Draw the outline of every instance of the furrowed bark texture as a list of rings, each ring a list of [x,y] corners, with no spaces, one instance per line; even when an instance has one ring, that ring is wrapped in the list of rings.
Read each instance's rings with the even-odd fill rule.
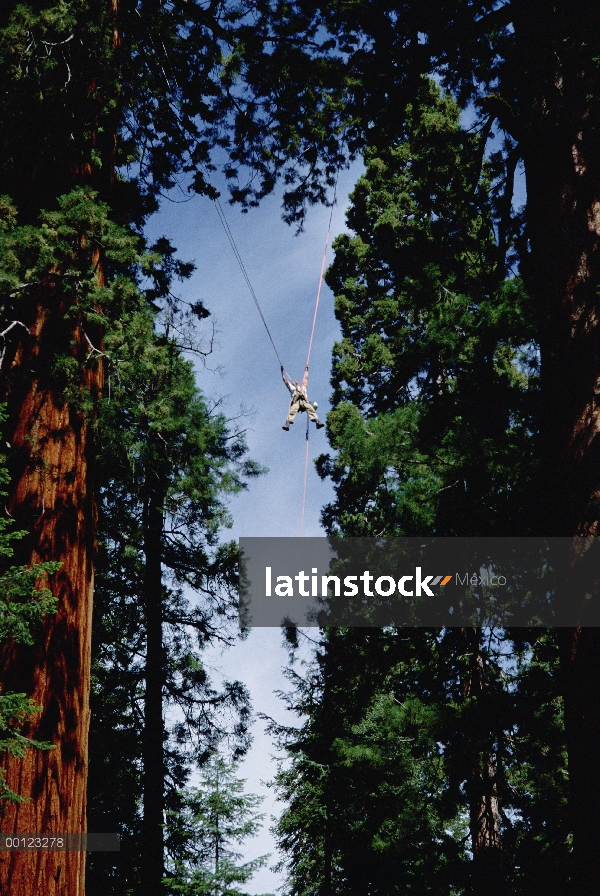
[[[469,825],[473,858],[471,873],[471,896],[504,896],[506,889],[500,809],[496,780],[496,766],[491,744],[493,737],[483,719],[476,715],[471,720],[472,730],[469,731],[470,755],[466,757],[467,767],[466,791],[469,807]],[[470,667],[464,680],[463,691],[465,699],[475,700],[480,707],[491,697],[485,693],[484,680],[485,673],[481,644],[481,632],[477,630],[464,630],[465,649],[471,657]]]
[[[507,890],[503,866],[503,847],[494,758],[491,754],[483,758],[481,764],[473,768],[467,784],[467,795],[469,799],[470,829],[473,856],[471,893],[475,896],[503,896]]]
[[[57,288],[47,285],[36,301],[20,300],[18,315],[32,335],[21,340],[11,361],[5,356],[3,367],[9,416],[5,431],[11,446],[11,493],[9,507],[19,527],[31,533],[19,546],[16,561],[25,564],[51,560],[63,562],[60,571],[53,577],[52,590],[58,600],[57,614],[46,619],[31,648],[9,648],[0,655],[0,683],[3,689],[26,693],[42,709],[22,733],[55,745],[52,751],[29,750],[23,759],[5,758],[8,786],[28,801],[8,808],[0,821],[1,832],[56,834],[86,832],[86,811],[93,588],[93,559],[96,541],[97,515],[93,462],[95,454],[89,410],[103,390],[103,361],[89,357],[89,344]],[[89,44],[76,38],[68,76],[73,88],[64,104],[43,100],[39,106],[14,109],[9,101],[7,115],[20,126],[5,131],[11,136],[0,174],[2,192],[13,197],[22,223],[37,225],[41,208],[56,208],[56,198],[79,184],[91,184],[108,200],[114,179],[115,128],[104,128],[106,147],[98,142],[102,100],[95,93],[97,58],[88,51]],[[81,852],[22,852],[0,855],[0,896],[85,896],[85,853]],[[78,360],[80,402],[70,392],[70,402],[64,398],[65,381],[56,363],[58,356],[73,356]],[[91,163],[87,133],[92,135],[91,145],[104,157],[100,174]],[[115,23],[113,45],[119,41],[117,23],[119,0],[106,0]],[[104,285],[104,272],[99,250],[92,254],[99,286]],[[86,324],[88,337],[100,349],[102,334]],[[96,10],[90,9],[90,21],[84,24],[85,34],[95,22]]]
[[[19,525],[32,533],[20,546],[18,560],[33,562],[61,559],[63,566],[53,578],[52,591],[59,598],[56,616],[48,616],[32,648],[8,647],[1,658],[1,682],[4,689],[27,693],[42,709],[23,731],[26,736],[51,742],[55,748],[50,751],[29,750],[23,759],[4,758],[8,786],[28,801],[8,807],[0,822],[2,833],[60,834],[85,832],[93,574],[92,562],[96,533],[96,510],[92,481],[92,452],[89,428],[84,412],[63,400],[52,368],[57,350],[75,354],[82,366],[81,392],[99,392],[102,387],[102,365],[86,366],[87,346],[78,325],[66,320],[60,298],[49,287],[47,301],[33,306],[26,320],[32,339],[22,342],[15,355],[10,373],[9,406],[13,409],[9,432],[15,460],[10,508]],[[0,894],[7,896],[84,896],[85,852],[8,852],[0,854]]]
[[[163,606],[162,567],[161,563],[163,523],[162,500],[151,496],[147,503],[144,522],[145,526],[144,548],[145,560],[145,605],[147,636],[146,666],[145,671],[146,685],[144,709],[145,715],[144,724],[143,765],[144,769],[142,871],[143,892],[157,896],[164,892],[162,881],[164,874],[164,790],[165,780],[163,731],[163,710],[164,656],[162,626]]]

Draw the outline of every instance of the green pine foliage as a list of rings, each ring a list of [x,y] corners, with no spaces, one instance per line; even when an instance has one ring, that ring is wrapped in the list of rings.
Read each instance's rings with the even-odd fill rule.
[[[151,264],[152,256],[145,258],[143,240],[111,220],[109,208],[90,187],[81,187],[58,199],[58,210],[42,211],[36,224],[19,225],[17,211],[8,198],[4,197],[0,206],[3,224],[0,230],[0,297],[4,327],[2,357],[6,367],[26,329],[20,318],[22,311],[38,298],[42,291],[51,290],[60,301],[49,310],[49,317],[61,306],[75,337],[80,336],[86,349],[75,352],[72,340],[57,339],[52,365],[47,374],[47,382],[55,387],[60,397],[85,414],[93,424],[99,396],[89,394],[80,384],[81,368],[96,366],[105,355],[94,341],[113,319],[120,328],[120,317],[126,308],[130,314],[135,307],[143,308],[143,300],[135,281],[138,273]],[[101,248],[108,275],[105,283],[98,278],[98,253]]]
[[[330,280],[343,333],[334,362],[334,408],[328,422],[334,455],[320,459],[320,473],[333,479],[337,500],[323,513],[327,531],[342,534],[529,534],[536,495],[540,324],[551,361],[558,306],[547,305],[555,241],[578,246],[570,283],[590,245],[589,207],[577,202],[575,225],[555,213],[573,186],[548,169],[545,152],[566,134],[567,159],[593,157],[598,118],[597,9],[589,3],[534,9],[526,4],[341,2],[155,3],[98,0],[12,1],[0,12],[0,194],[0,259],[3,370],[25,339],[21,317],[39,303],[67,318],[44,374],[44,385],[80,409],[105,446],[99,460],[102,496],[95,641],[91,819],[121,830],[133,846],[120,870],[94,855],[88,880],[104,896],[138,890],[144,674],[144,615],[139,601],[147,566],[144,541],[150,504],[161,519],[164,702],[174,712],[164,732],[168,804],[202,849],[202,823],[218,843],[206,794],[180,801],[192,757],[202,763],[227,733],[241,752],[246,744],[247,696],[236,682],[215,694],[202,665],[201,648],[233,611],[234,549],[216,545],[219,528],[228,520],[223,499],[257,471],[243,460],[243,446],[196,390],[173,329],[165,288],[184,269],[164,242],[148,254],[136,232],[179,174],[198,192],[215,194],[207,179],[213,157],[223,156],[234,199],[252,206],[283,176],[285,217],[301,224],[307,202],[322,201],[346,158],[366,149],[367,172],[355,191],[349,222],[354,235],[340,238]],[[512,895],[565,892],[569,856],[563,723],[553,634],[512,633],[498,639],[471,632],[341,632],[325,634],[313,671],[297,684],[292,702],[305,723],[299,731],[280,731],[293,763],[279,778],[288,807],[278,827],[294,894],[372,893],[461,894],[471,891],[469,843],[482,795],[490,798],[504,856],[497,865],[499,885]],[[237,892],[245,875],[232,856],[209,867],[184,856],[176,822],[170,845],[183,892]],[[13,638],[29,638],[33,619],[52,608],[48,593],[17,570],[5,589]],[[513,172],[523,157],[531,189],[528,242],[511,208]],[[33,710],[22,696],[1,695],[9,735]],[[106,368],[106,395],[90,395],[82,385],[82,371],[101,362]],[[502,149],[482,165],[487,138],[495,121],[503,135]],[[473,102],[481,135],[467,129],[460,117]],[[527,289],[510,267],[518,248]],[[457,102],[424,76],[433,72]],[[233,839],[243,834],[243,818],[228,830]],[[218,714],[233,709],[231,725]]]
[[[304,673],[289,672],[295,690],[288,696],[288,705],[305,719],[301,729],[274,727],[292,762],[279,771],[277,783],[286,808],[276,828],[288,875],[285,891],[296,896],[317,893],[456,893],[465,878],[465,862],[459,846],[466,825],[457,813],[456,795],[450,792],[441,734],[443,719],[439,706],[409,690],[407,678],[416,677],[419,660],[432,648],[430,635],[416,636],[412,641],[375,629],[369,632],[358,630],[332,630],[323,638],[314,664]]]
[[[99,446],[97,465],[101,485],[100,550],[96,565],[90,795],[90,819],[97,829],[121,830],[124,838],[123,860],[118,867],[92,856],[88,878],[90,887],[115,887],[125,894],[139,872],[141,776],[140,770],[141,706],[143,695],[144,614],[139,595],[144,573],[143,548],[144,511],[149,495],[160,492],[165,525],[163,541],[166,707],[176,708],[166,744],[168,806],[176,808],[192,762],[203,762],[223,737],[230,737],[233,751],[243,752],[248,744],[249,696],[240,682],[228,682],[220,692],[212,687],[200,658],[202,647],[213,637],[230,640],[226,625],[236,616],[237,550],[233,543],[221,543],[221,530],[231,524],[225,501],[262,469],[247,459],[242,434],[231,431],[224,417],[198,392],[192,362],[184,358],[184,349],[201,348],[192,322],[207,315],[201,305],[185,315],[170,291],[173,278],[189,276],[194,266],[180,262],[165,239],[146,250],[142,238],[112,222],[107,205],[87,186],[58,199],[58,211],[41,213],[39,224],[21,224],[10,200],[2,200],[0,292],[5,320],[15,322],[3,337],[2,359],[10,359],[20,337],[19,304],[34,297],[42,286],[59,292],[74,333],[84,336],[85,354],[74,354],[72,344],[56,345],[53,368],[48,372],[59,394],[85,415]],[[29,570],[10,568],[2,575],[1,636],[30,644],[36,622],[56,605],[42,581],[58,564],[41,564]],[[24,695],[2,695],[2,745],[17,756],[32,743],[18,733],[24,722],[37,710]],[[80,387],[80,369],[101,364],[105,366],[105,394],[93,395]],[[105,275],[99,279],[95,259],[101,246]],[[7,556],[11,546],[8,533],[0,547]],[[119,782],[119,799],[114,798],[114,781]],[[4,787],[3,796],[17,798]]]
[[[108,4],[100,0],[50,0],[37,4],[11,2],[0,14],[0,76],[6,88],[0,99],[0,192],[12,195],[0,201],[0,246],[1,350],[5,368],[30,337],[25,333],[41,306],[50,318],[42,385],[77,409],[97,453],[94,484],[101,497],[95,599],[89,818],[96,829],[120,830],[125,838],[121,867],[103,856],[91,857],[87,886],[103,894],[128,892],[139,882],[141,829],[145,623],[143,600],[148,505],[162,520],[159,564],[165,575],[155,591],[163,613],[163,655],[160,661],[167,726],[164,733],[165,787],[168,809],[176,810],[192,762],[203,763],[219,742],[228,737],[233,754],[242,753],[248,744],[249,698],[240,682],[228,682],[218,691],[212,687],[201,660],[202,647],[212,638],[231,639],[226,625],[236,615],[236,546],[220,543],[222,529],[230,523],[225,501],[261,470],[246,458],[243,438],[196,389],[193,366],[183,355],[197,348],[192,323],[209,312],[198,302],[186,317],[169,291],[173,278],[189,276],[193,267],[178,260],[172,246],[163,238],[148,248],[140,233],[147,216],[158,207],[158,196],[181,176],[198,192],[213,192],[207,180],[211,151],[221,151],[213,126],[221,114],[216,107],[226,88],[221,80],[223,58],[233,40],[231,28],[246,12],[225,1],[208,9],[202,4]],[[86,387],[88,369],[104,372],[104,391],[92,392]]]
[[[276,781],[285,808],[276,828],[289,896],[322,893],[472,894],[480,892],[473,880],[473,836],[477,831],[477,813],[486,794],[499,802],[495,819],[502,845],[495,871],[501,892],[517,896],[534,893],[542,881],[546,892],[558,895],[569,885],[570,840],[566,801],[567,770],[555,637],[541,632],[531,647],[511,641],[504,635],[487,632],[353,629],[323,632],[314,660],[306,670],[287,672],[294,689],[287,696],[288,706],[301,718],[301,728],[272,726],[287,754]]]
[[[259,831],[263,817],[256,810],[262,801],[261,797],[244,792],[244,781],[235,776],[236,767],[216,754],[202,770],[198,787],[185,791],[182,811],[174,817],[173,823],[177,826],[185,858],[173,861],[170,875],[166,880],[171,892],[185,896],[244,896],[240,886],[246,884],[257,870],[266,864],[268,856],[261,856],[247,862],[240,863],[239,847]]]
[[[343,336],[334,349],[334,408],[327,421],[335,457],[320,457],[318,470],[333,480],[338,498],[322,515],[326,528],[347,535],[402,534],[514,534],[524,526],[522,508],[528,496],[532,474],[530,459],[537,414],[537,346],[527,298],[519,278],[505,279],[496,244],[489,184],[484,178],[477,188],[480,142],[460,125],[459,107],[432,82],[424,80],[415,101],[405,112],[406,134],[385,152],[371,150],[366,153],[366,171],[353,192],[347,221],[351,232],[337,238],[335,260],[327,274]]]
[[[422,78],[402,116],[401,135],[386,147],[366,151],[366,170],[353,192],[347,217],[350,233],[338,237],[328,279],[343,337],[333,350],[333,408],[327,420],[333,454],[318,459],[319,472],[335,484],[336,500],[323,511],[327,532],[347,536],[527,534],[539,410],[538,349],[530,303],[519,277],[506,276],[505,257],[515,246],[500,249],[493,165],[482,163],[480,139],[462,126],[458,105],[433,82]],[[317,893],[439,894],[532,893],[543,879],[545,892],[564,893],[569,877],[569,830],[566,812],[566,765],[562,700],[559,696],[556,637],[550,632],[386,630],[323,631],[308,677],[289,673],[295,687],[288,701],[302,720],[300,729],[277,729],[292,765],[279,771],[278,784],[286,807],[277,829],[288,872],[288,892],[294,896]]]
[[[568,787],[568,763],[565,745],[564,720],[564,703],[561,693],[561,680],[556,632],[539,632],[533,651],[526,649],[520,653],[513,685],[515,692],[515,710],[511,720],[513,727],[506,732],[506,747],[510,754],[510,767],[507,773],[507,785],[510,790],[513,813],[509,844],[515,857],[512,870],[513,888],[516,893],[533,894],[541,887],[545,892],[558,894],[567,890],[573,866],[571,824],[567,805]]]
[[[193,364],[184,357],[182,342],[203,352],[190,315],[182,312],[171,291],[173,277],[188,277],[192,267],[177,262],[171,248],[163,239],[144,257],[142,271],[151,285],[131,310],[125,310],[105,337],[103,349],[108,361],[106,390],[99,414],[100,546],[96,567],[89,817],[98,829],[120,830],[124,841],[120,857],[92,855],[87,865],[90,892],[124,894],[139,880],[143,790],[142,757],[146,661],[146,624],[144,602],[148,511],[151,501],[160,514],[161,605],[163,636],[162,666],[164,714],[165,805],[175,816],[183,807],[183,789],[194,765],[202,765],[224,739],[236,756],[248,748],[249,701],[246,689],[239,681],[227,682],[219,691],[213,687],[202,660],[202,649],[215,638],[230,644],[232,623],[237,619],[237,545],[222,541],[222,533],[231,523],[226,501],[263,470],[247,458],[243,438],[197,389]],[[177,824],[166,828],[166,849],[171,855],[181,851]],[[117,798],[112,782],[120,781]],[[203,317],[195,307],[192,318]]]

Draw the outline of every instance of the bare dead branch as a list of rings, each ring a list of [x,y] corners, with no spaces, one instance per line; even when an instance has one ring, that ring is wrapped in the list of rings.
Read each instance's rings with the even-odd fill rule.
[[[29,328],[21,321],[17,320],[13,320],[1,333],[0,331],[0,337],[5,340],[0,355],[0,369],[1,369],[4,359],[7,346],[6,337],[9,332],[14,328],[20,326],[25,329],[28,335],[31,335]]]

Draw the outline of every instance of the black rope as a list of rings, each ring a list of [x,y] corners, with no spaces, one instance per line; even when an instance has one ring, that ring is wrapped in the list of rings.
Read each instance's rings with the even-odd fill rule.
[[[237,246],[232,232],[227,221],[224,211],[218,198],[218,192],[212,181],[209,173],[205,166],[201,166],[213,191],[212,198],[222,225],[259,314],[282,370],[285,370],[257,297]],[[177,113],[169,103],[176,124],[185,142],[188,143],[188,137],[184,128],[179,120]],[[169,79],[163,66],[159,61],[160,68],[170,91],[172,89]],[[170,65],[169,56],[163,41],[161,40],[164,57]],[[156,45],[150,33],[149,35],[156,56],[158,56]],[[141,13],[136,8],[136,12],[141,19]],[[177,88],[179,86],[174,78]]]
[[[266,331],[282,370],[284,366],[282,362],[255,292],[236,244],[225,215],[224,211],[218,198],[214,197],[213,199],[217,212],[237,261]],[[207,172],[206,173],[210,182],[214,189]]]

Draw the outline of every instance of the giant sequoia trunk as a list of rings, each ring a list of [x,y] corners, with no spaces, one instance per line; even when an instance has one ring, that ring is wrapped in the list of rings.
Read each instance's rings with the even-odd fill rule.
[[[42,709],[22,733],[53,744],[52,751],[29,750],[23,759],[4,758],[8,786],[27,801],[9,806],[0,823],[2,833],[85,833],[86,816],[93,570],[97,517],[94,472],[93,430],[88,411],[103,389],[103,362],[90,363],[88,341],[58,289],[48,284],[32,303],[19,305],[18,315],[30,332],[17,349],[7,379],[8,425],[5,431],[11,450],[12,475],[9,508],[19,527],[31,533],[21,544],[17,559],[22,563],[56,560],[63,566],[53,578],[52,589],[59,601],[56,616],[47,618],[33,648],[7,648],[0,658],[0,681],[3,689],[27,693]],[[90,183],[108,199],[114,177],[115,121],[98,128],[104,100],[96,95],[94,70],[99,63],[79,39],[71,60],[76,88],[66,106],[43,101],[39,110],[18,109],[20,126],[14,135],[16,150],[5,159],[0,187],[16,201],[22,223],[36,224],[41,208],[54,208],[57,195],[83,183]],[[20,852],[0,855],[0,895],[5,896],[84,896],[85,852]],[[57,357],[71,354],[78,360],[80,400],[66,399]],[[118,46],[118,0],[105,0],[113,23],[112,49]],[[92,259],[101,287],[105,276],[98,250]],[[99,347],[102,334],[86,323],[87,336]],[[90,163],[90,148],[104,159],[100,171]],[[83,27],[91,30],[92,18]]]
[[[586,72],[568,58],[561,60],[541,107],[548,112],[523,141],[528,194],[527,217],[530,256],[524,268],[527,284],[536,303],[541,351],[541,470],[538,499],[542,513],[537,526],[538,534],[573,536],[599,535],[600,495],[600,308],[598,290],[600,283],[600,137],[594,111],[587,106]],[[600,632],[589,629],[562,633],[566,733],[568,747],[574,858],[574,892],[584,894],[600,893],[600,756]],[[584,594],[566,594],[573,609]],[[572,561],[577,562],[579,551],[572,550]]]
[[[48,286],[41,300],[22,310],[23,321],[30,328],[31,338],[25,337],[14,357],[10,374],[8,438],[12,445],[14,485],[9,508],[19,524],[31,533],[21,547],[19,560],[35,561],[62,560],[62,569],[53,577],[52,590],[58,598],[58,614],[47,618],[33,648],[6,648],[2,660],[2,688],[30,694],[42,711],[26,726],[25,735],[54,744],[52,751],[29,750],[23,759],[4,758],[8,786],[27,801],[9,807],[0,822],[2,833],[62,834],[86,831],[87,752],[93,576],[92,560],[96,528],[90,430],[83,411],[61,398],[61,385],[53,368],[56,351],[75,354],[82,367],[81,390],[89,395],[102,389],[102,366],[86,366],[87,346],[77,324],[68,323],[59,292]],[[0,858],[0,893],[4,896],[84,896],[85,852],[4,852]]]

